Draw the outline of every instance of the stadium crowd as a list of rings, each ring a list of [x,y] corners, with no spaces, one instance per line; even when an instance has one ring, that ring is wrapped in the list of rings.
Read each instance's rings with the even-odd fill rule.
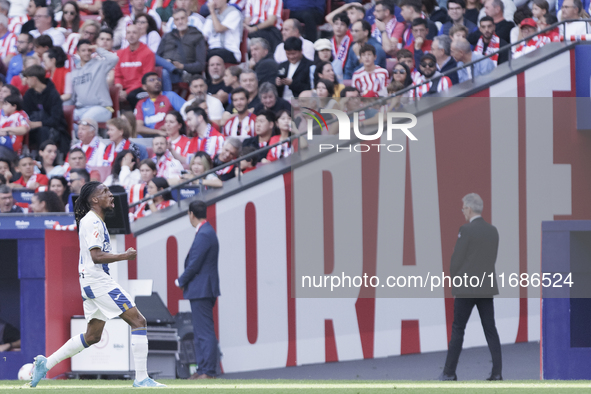
[[[45,0],[0,0],[0,108],[0,213],[72,211],[72,198],[86,181],[97,180],[126,188],[130,204],[266,146],[279,145],[198,181],[203,188],[221,188],[224,181],[291,154],[298,146],[288,138],[305,123],[301,117],[292,118],[290,98],[301,98],[315,108],[336,106],[335,97],[385,97],[403,91],[405,100],[418,99],[488,73],[511,57],[517,58],[565,35],[587,35],[590,26],[584,21],[567,23],[564,28],[538,34],[517,46],[505,48],[561,20],[588,18],[589,1],[575,0],[384,0],[363,4],[355,2],[336,3],[307,0],[105,0],[53,1]],[[132,221],[174,204],[171,194],[164,194],[141,204],[130,214]],[[36,193],[30,204],[15,203],[11,193],[18,188],[33,189]],[[492,54],[471,67],[447,74],[441,74]],[[350,101],[345,109],[355,109]]]

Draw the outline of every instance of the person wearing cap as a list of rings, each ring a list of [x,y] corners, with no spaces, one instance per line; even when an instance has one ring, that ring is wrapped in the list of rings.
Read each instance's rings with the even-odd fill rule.
[[[283,40],[284,41],[277,46],[274,53],[274,58],[277,63],[282,63],[288,60],[285,52],[284,43],[288,38],[293,37],[300,39],[302,42],[302,51],[304,56],[309,60],[314,61],[315,50],[314,45],[311,41],[304,39],[301,35],[303,28],[302,23],[295,19],[289,19],[284,22],[281,32]]]
[[[79,148],[86,154],[86,164],[90,167],[97,167],[102,166],[105,146],[97,135],[98,131],[98,126],[97,121],[89,117],[85,117],[79,122],[78,133],[78,138],[81,140],[76,144],[71,147],[73,148]]]
[[[546,44],[551,42],[549,37],[542,35],[535,35],[525,42],[522,42],[515,50],[513,54],[514,59],[518,58],[543,46]],[[537,23],[531,18],[527,18],[522,21],[520,25],[520,29],[521,39],[529,37],[537,33]]]
[[[419,70],[421,74],[413,83],[416,88],[410,91],[412,97],[420,98],[424,96],[444,91],[450,88],[452,85],[450,78],[446,76],[442,76],[437,70],[437,62],[435,56],[429,53],[422,56],[419,63]],[[428,83],[418,86],[422,83],[428,81]]]
[[[332,52],[332,44],[328,39],[322,38],[315,41],[313,45],[315,51],[314,60],[314,65],[310,67],[310,73],[311,89],[313,90],[315,86],[313,85],[315,84],[314,77],[317,65],[322,62],[327,62],[332,64],[334,62],[334,58]],[[333,64],[333,70],[338,64]]]

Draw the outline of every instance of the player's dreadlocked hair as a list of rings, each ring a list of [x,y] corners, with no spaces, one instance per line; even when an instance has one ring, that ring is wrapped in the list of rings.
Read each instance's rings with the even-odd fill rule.
[[[74,208],[76,224],[79,232],[80,222],[85,215],[91,210],[90,198],[94,193],[98,186],[102,185],[102,183],[96,181],[92,181],[84,184],[81,189],[80,194],[78,198],[75,203],[75,210]]]

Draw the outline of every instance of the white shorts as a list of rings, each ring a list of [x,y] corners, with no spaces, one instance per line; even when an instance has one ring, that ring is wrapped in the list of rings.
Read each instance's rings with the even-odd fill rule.
[[[90,293],[84,289],[82,295],[84,299],[83,305],[86,321],[89,322],[93,319],[105,321],[112,319],[119,316],[127,310],[135,306],[130,295],[125,290],[120,287],[116,287],[104,295],[95,298],[90,291]],[[93,298],[88,297],[92,294]]]

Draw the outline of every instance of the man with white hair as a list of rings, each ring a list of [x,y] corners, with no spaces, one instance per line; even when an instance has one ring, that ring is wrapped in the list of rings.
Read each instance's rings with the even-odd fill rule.
[[[439,36],[435,37],[432,43],[431,49],[431,53],[435,56],[437,63],[437,70],[442,74],[457,67],[457,63],[455,59],[451,55],[451,38],[447,35],[445,36]],[[454,85],[458,83],[458,76],[457,72],[453,72],[447,75],[451,81]]]
[[[266,82],[274,83],[278,75],[278,64],[274,59],[270,50],[269,42],[265,39],[260,37],[250,39],[250,47],[251,57],[249,61],[249,67],[256,72],[257,77],[259,84]]]
[[[52,9],[47,7],[40,7],[36,9],[34,17],[35,25],[36,29],[31,31],[30,33],[35,39],[41,35],[48,35],[52,40],[54,46],[60,46],[65,43],[65,38],[63,34],[58,30],[53,27],[53,17],[54,17]]]
[[[22,26],[28,19],[25,14],[11,18],[9,16],[9,11],[12,4],[7,0],[0,0],[0,14],[5,15],[9,21],[7,26],[9,31],[15,34],[19,34]]]
[[[584,7],[581,0],[564,0],[561,7],[561,15],[560,20],[571,20],[582,19],[580,14]],[[569,41],[571,36],[583,35],[591,33],[591,26],[585,22],[570,22],[559,26],[561,35],[562,33]]]
[[[16,45],[17,37],[12,33],[8,32],[8,18],[4,15],[0,14],[0,57],[6,66],[8,65],[13,56],[17,55]]]
[[[276,48],[274,54],[274,59],[279,64],[288,60],[285,52],[284,45],[285,41],[290,37],[294,37],[299,38],[302,42],[302,48],[303,54],[308,60],[314,61],[314,53],[315,55],[314,44],[301,36],[303,30],[302,23],[295,19],[289,19],[284,22],[281,32],[283,40]]]
[[[90,167],[98,167],[103,165],[103,157],[105,149],[105,146],[97,135],[98,129],[98,124],[93,118],[83,118],[79,124],[78,131],[78,138],[81,140],[76,144],[71,147],[73,148],[79,148],[86,154],[86,165]]]
[[[455,298],[454,305],[454,318],[445,366],[438,380],[457,380],[456,369],[462,348],[465,329],[474,305],[478,308],[479,313],[484,332],[492,358],[492,373],[486,380],[502,380],[502,362],[501,347],[498,333],[495,325],[493,296],[499,294],[496,278],[495,265],[497,257],[499,238],[498,230],[482,218],[483,202],[480,196],[474,192],[463,197],[462,213],[467,223],[460,228],[450,265],[450,276],[452,280],[452,294]],[[477,286],[472,285],[472,281],[462,280],[458,286],[456,278],[461,278],[477,276],[481,278],[492,274],[492,279]]]
[[[484,57],[483,55],[472,51],[470,44],[465,38],[458,38],[451,43],[451,55],[457,62],[457,66],[462,66],[476,60],[481,59]],[[473,75],[475,78],[487,74],[493,71],[495,67],[494,62],[489,58],[477,62],[473,66],[473,68],[467,67],[458,71],[458,78],[460,83],[471,79]]]

